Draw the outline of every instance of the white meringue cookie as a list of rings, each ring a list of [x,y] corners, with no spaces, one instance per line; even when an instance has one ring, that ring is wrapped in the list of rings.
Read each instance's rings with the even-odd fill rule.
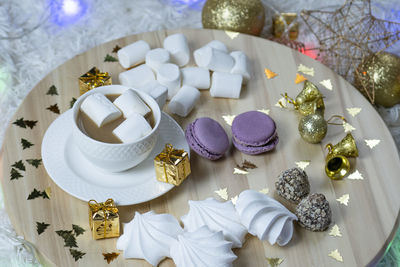
[[[124,250],[124,258],[135,258],[144,259],[154,266],[157,266],[162,259],[170,256],[170,245],[175,242],[178,235],[183,233],[183,230],[176,219],[176,218],[168,214],[157,214],[152,211],[142,214],[136,212],[133,220],[124,226],[124,234],[118,239],[116,247],[119,250]]]
[[[240,217],[242,223],[252,235],[256,235],[261,240],[267,240],[272,246],[276,243],[281,246],[286,245],[291,240],[293,233],[293,220],[297,220],[297,217],[275,199],[271,198],[264,194],[253,190],[247,190],[242,192],[239,196],[235,207]]]
[[[184,224],[184,229],[188,231],[193,231],[205,225],[209,227],[209,229],[216,232],[221,231],[223,232],[225,239],[232,242],[234,248],[242,247],[247,231],[245,227],[240,223],[240,219],[231,201],[222,202],[218,201],[213,198],[209,198],[202,201],[188,201],[190,208],[189,213],[181,217],[181,219]]]
[[[177,267],[228,267],[232,266],[232,262],[238,257],[231,251],[232,243],[225,240],[222,232],[213,232],[206,226],[204,226],[193,232],[186,232],[178,236],[178,240],[173,242],[170,251],[170,255]]]

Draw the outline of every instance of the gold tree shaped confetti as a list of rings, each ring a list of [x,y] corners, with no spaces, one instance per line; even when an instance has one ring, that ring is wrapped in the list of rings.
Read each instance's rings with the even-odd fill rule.
[[[380,140],[376,139],[372,139],[370,140],[366,139],[365,141],[367,146],[371,148],[372,149],[380,143]]]
[[[267,78],[267,79],[271,79],[277,76],[277,74],[269,69],[267,68],[265,68],[264,71]]]
[[[330,252],[328,255],[329,256],[336,260],[340,262],[343,262],[343,259],[339,251],[338,250],[338,249],[335,250]]]
[[[322,81],[319,83],[327,89],[332,91],[333,89],[333,87],[330,79],[327,79]]]
[[[349,123],[344,121],[343,124],[343,126],[345,133],[349,133],[357,129],[355,128]]]
[[[300,74],[296,73],[295,84],[298,84],[305,81],[306,79],[307,81],[307,78]]]
[[[223,115],[222,117],[229,126],[232,126],[232,123],[234,119],[236,116],[234,115]]]
[[[259,192],[266,195],[269,193],[269,188],[267,187],[262,189],[259,191]]]
[[[237,195],[233,197],[232,196],[231,200],[234,205],[236,205],[236,203],[238,199],[238,195]]]
[[[233,174],[236,174],[245,175],[249,173],[248,171],[238,168],[234,168]]]
[[[329,233],[330,236],[338,237],[342,237],[342,235],[339,228],[337,224],[335,224],[331,229],[331,231]]]
[[[360,113],[362,109],[360,108],[355,107],[353,108],[347,108],[348,113],[352,116],[354,117]]]
[[[314,76],[314,68],[312,67],[308,67],[302,64],[301,63],[298,67],[297,71],[307,75]]]
[[[258,111],[266,114],[269,115],[270,111],[269,109],[258,109],[260,110],[256,110]]]
[[[236,38],[239,34],[239,32],[228,31],[226,30],[225,32],[232,40]]]
[[[282,99],[281,97],[275,105],[277,107],[282,108],[286,108],[287,106],[286,100],[283,96]]]
[[[225,200],[228,200],[228,197],[227,188],[224,188],[214,191],[218,196]]]
[[[44,192],[50,200],[50,197],[51,199],[52,193],[51,187],[47,187],[44,191]]]
[[[349,175],[348,178],[348,179],[353,180],[362,180],[364,179],[361,173],[357,170],[356,171]]]
[[[280,265],[284,260],[285,259],[277,258],[267,258],[269,257],[266,258],[269,265],[270,266],[272,267],[276,267]]]
[[[303,170],[305,170],[306,167],[308,167],[311,161],[307,160],[303,161],[299,161],[294,163],[297,165],[298,169],[299,168]]]
[[[349,198],[350,198],[349,194],[344,194],[344,195],[337,199],[336,200],[340,203],[346,206],[348,206]]]
[[[113,260],[115,260],[120,254],[121,253],[114,252],[110,253],[102,253],[104,257],[104,261],[105,259],[109,265]]]

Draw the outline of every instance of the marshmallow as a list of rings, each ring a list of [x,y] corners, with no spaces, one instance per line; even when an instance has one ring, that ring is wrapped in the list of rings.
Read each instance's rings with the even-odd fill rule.
[[[235,74],[239,74],[243,76],[243,80],[245,84],[246,83],[250,80],[251,75],[251,71],[249,62],[248,58],[244,52],[240,51],[235,51],[230,53],[230,55],[234,58],[235,62],[235,63],[231,71],[231,73]]]
[[[144,61],[146,53],[150,50],[150,47],[148,43],[142,40],[140,40],[136,42],[122,48],[117,52],[118,56],[119,62],[124,68],[128,68]]]
[[[146,65],[153,69],[156,72],[162,64],[169,63],[170,61],[170,55],[168,51],[162,48],[155,48],[157,49],[150,50],[146,55]]]
[[[189,62],[190,58],[190,51],[187,39],[186,38],[183,34],[178,33],[178,34],[171,35],[165,38],[163,44],[164,48],[170,52],[171,54],[172,61],[176,64],[181,67],[185,65]]]
[[[149,124],[145,118],[141,115],[137,113],[132,113],[129,118],[125,120],[117,127],[113,130],[113,134],[120,139],[123,143],[127,143],[136,141],[150,133],[152,130],[151,126]]]
[[[151,68],[146,65],[141,65],[125,72],[121,72],[119,75],[119,80],[122,85],[137,88],[141,87],[145,85],[150,82],[155,80],[155,76]]]
[[[117,98],[115,100],[113,103],[116,106],[121,110],[125,118],[128,118],[131,114],[136,113],[137,113],[145,117],[145,116],[151,112],[151,110],[148,106],[134,90],[130,89],[129,89],[124,92]]]
[[[208,46],[206,46],[201,48],[194,51],[194,56],[196,64],[200,67],[203,67],[213,71],[226,72],[230,72],[234,65],[234,61],[233,57],[222,51]]]
[[[165,86],[156,81],[152,81],[144,86],[144,87],[139,88],[139,90],[144,92],[148,94],[155,99],[161,109],[162,109],[166,102],[168,95],[168,88]]]
[[[170,99],[176,94],[180,87],[181,83],[181,78],[180,71],[177,65],[169,63],[165,64],[163,64],[157,72],[157,81],[168,88],[168,99]]]
[[[209,89],[210,87],[210,74],[208,70],[203,68],[197,67],[187,67],[182,69],[181,68],[182,81],[182,85],[187,85],[192,86],[199,89]]]
[[[241,89],[243,77],[239,74],[232,74],[228,73],[214,72],[212,76],[212,83],[210,91],[211,96],[215,97],[234,98],[239,98],[240,96]]]
[[[186,117],[191,111],[200,98],[200,94],[199,90],[191,86],[184,85],[171,100],[168,106],[169,111],[182,117]]]
[[[82,112],[83,112],[99,127],[100,127],[118,118],[122,115],[119,109],[115,106],[113,104],[107,97],[100,93],[95,93],[86,97],[82,103],[80,108]]]
[[[222,51],[226,53],[228,53],[228,50],[225,44],[222,42],[218,40],[214,40],[210,42],[209,42],[206,46]]]

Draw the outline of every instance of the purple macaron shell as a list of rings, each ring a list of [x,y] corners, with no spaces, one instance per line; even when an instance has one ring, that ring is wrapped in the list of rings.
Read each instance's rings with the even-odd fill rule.
[[[276,130],[276,126],[274,121],[271,117],[264,113],[256,111],[249,111],[236,116],[232,123],[232,127],[233,143],[235,147],[244,153],[249,154],[258,154],[273,150],[279,141],[279,139]]]
[[[198,154],[208,159],[212,160],[216,160],[222,157],[226,152],[229,148],[229,139],[225,131],[219,123],[211,118],[204,117],[196,119],[193,123],[188,125],[185,132],[185,136],[188,143],[191,148]]]

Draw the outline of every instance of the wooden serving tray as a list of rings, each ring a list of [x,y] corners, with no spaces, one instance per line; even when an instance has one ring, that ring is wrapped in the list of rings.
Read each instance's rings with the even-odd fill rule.
[[[173,116],[183,128],[197,117],[208,116],[220,122],[230,136],[231,132],[221,115],[235,115],[249,110],[268,109],[277,124],[280,142],[275,151],[257,156],[245,155],[232,147],[226,157],[215,162],[204,159],[193,153],[191,158],[192,174],[181,186],[175,188],[162,197],[139,205],[120,207],[121,223],[129,222],[136,211],[143,212],[154,210],[159,213],[169,213],[179,218],[188,212],[188,200],[201,200],[213,196],[220,199],[213,191],[227,187],[230,198],[249,188],[259,190],[268,187],[270,196],[276,197],[274,185],[278,175],[283,171],[294,166],[296,161],[311,160],[310,165],[306,168],[311,184],[311,191],[325,194],[332,208],[333,222],[340,227],[342,237],[328,236],[329,231],[317,233],[307,231],[295,224],[294,238],[286,247],[272,246],[249,235],[243,248],[234,250],[238,257],[233,266],[268,266],[266,257],[283,258],[284,262],[279,266],[362,266],[377,263],[397,230],[400,204],[400,161],[394,141],[384,123],[374,109],[361,94],[343,79],[326,67],[308,57],[286,47],[267,40],[241,34],[232,40],[224,31],[184,29],[176,31],[161,31],[130,36],[106,43],[74,57],[47,75],[27,96],[14,116],[12,122],[22,117],[29,120],[38,120],[38,124],[31,130],[11,124],[6,133],[0,159],[1,177],[7,211],[18,234],[34,244],[41,253],[43,261],[50,265],[63,266],[108,266],[102,255],[103,252],[115,252],[117,238],[93,241],[89,228],[87,203],[70,196],[54,184],[42,165],[36,169],[25,162],[26,170],[20,179],[10,180],[11,165],[16,161],[42,157],[40,150],[43,134],[58,115],[45,109],[56,102],[62,113],[68,110],[71,98],[79,96],[78,77],[94,66],[111,74],[114,84],[118,84],[118,74],[124,69],[116,62],[103,62],[105,55],[111,53],[116,44],[122,47],[140,39],[146,40],[153,48],[162,47],[162,41],[168,35],[178,32],[184,33],[189,40],[192,51],[215,39],[225,42],[230,50],[242,50],[249,56],[254,72],[254,76],[242,92],[240,100],[211,98],[208,91],[201,91],[201,101],[187,119]],[[355,167],[363,176],[364,180],[352,180],[332,181],[324,174],[325,145],[330,142],[335,144],[345,136],[342,126],[329,126],[328,134],[321,144],[308,144],[301,139],[297,130],[299,118],[296,112],[275,107],[283,92],[295,97],[304,84],[294,84],[297,68],[300,63],[315,69],[315,76],[307,78],[319,87],[325,97],[326,119],[335,114],[344,115],[356,129],[353,133],[358,145],[360,156],[356,161]],[[59,235],[54,234],[56,230],[70,230],[73,223],[81,226],[87,231],[77,238],[78,248],[87,254],[76,263]],[[245,159],[257,165],[257,169],[250,170],[248,175],[233,175],[233,168]],[[151,266],[143,260],[125,260],[121,254],[112,264],[116,266]],[[41,198],[26,200],[33,189],[43,190],[48,187],[52,188],[51,200]],[[45,222],[51,224],[44,233],[38,235],[35,222]],[[327,255],[337,248],[343,257],[343,264]],[[266,66],[279,75],[268,81],[263,73]],[[366,146],[365,139],[380,139],[381,143],[372,149]],[[363,110],[354,118],[348,114],[346,108],[359,107]],[[318,83],[329,78],[334,86],[331,92]],[[348,207],[335,200],[345,194],[350,194]],[[45,94],[51,85],[56,85],[59,94],[53,96]],[[21,144],[22,137],[35,145],[23,151]],[[174,266],[171,259],[163,261],[159,266]]]

